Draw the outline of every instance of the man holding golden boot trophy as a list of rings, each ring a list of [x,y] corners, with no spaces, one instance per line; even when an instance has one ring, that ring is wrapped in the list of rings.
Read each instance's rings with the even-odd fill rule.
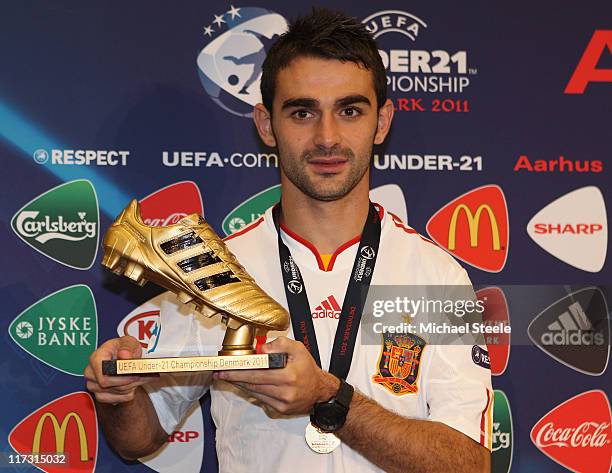
[[[471,346],[437,346],[414,334],[384,334],[375,345],[362,343],[360,318],[365,305],[362,296],[371,285],[471,285],[466,272],[445,252],[368,198],[372,146],[384,142],[393,118],[393,103],[386,98],[386,75],[376,44],[359,20],[322,9],[295,20],[268,52],[261,78],[262,101],[252,114],[260,137],[267,146],[278,148],[282,194],[280,204],[267,210],[261,218],[222,241],[198,215],[190,215],[172,227],[146,228],[139,219],[136,201],[131,203],[113,225],[106,238],[103,265],[143,285],[147,279],[174,292],[161,312],[163,329],[155,353],[203,355],[206,347],[223,345],[219,355],[254,357],[253,338],[268,332],[267,342],[260,346],[262,355],[283,354],[277,369],[236,369],[150,375],[104,375],[102,362],[140,359],[143,355],[139,342],[131,337],[110,340],[98,347],[85,371],[88,389],[95,395],[98,414],[110,444],[127,460],[142,457],[157,451],[183,419],[190,406],[210,390],[212,417],[217,427],[216,444],[220,472],[257,472],[490,472],[492,392],[490,370],[472,361]],[[227,327],[223,331],[217,317],[205,318],[184,310],[177,300],[197,305],[197,312],[208,316],[220,314]],[[329,318],[316,315],[319,301],[339,307]]]

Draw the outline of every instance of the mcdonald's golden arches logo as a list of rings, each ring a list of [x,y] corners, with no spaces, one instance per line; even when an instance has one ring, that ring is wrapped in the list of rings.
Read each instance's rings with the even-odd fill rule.
[[[490,272],[500,272],[505,265],[508,253],[509,233],[508,211],[505,197],[501,188],[496,185],[487,185],[472,190],[452,200],[435,213],[428,222],[426,228],[428,233],[435,242],[446,249],[457,258],[479,269]]]
[[[69,412],[60,424],[54,413],[46,412],[40,418],[35,429],[32,446],[32,454],[37,455],[41,453],[40,447],[41,443],[42,431],[46,421],[49,419],[53,428],[55,443],[55,452],[58,454],[65,454],[65,447],[66,433],[69,421],[74,419],[78,430],[78,434],[80,450],[80,461],[88,461],[88,448],[86,434],[81,418],[74,412]]]
[[[93,400],[87,392],[75,392],[56,399],[38,409],[25,418],[13,428],[9,435],[9,443],[17,453],[27,455],[65,455],[65,464],[55,464],[48,462],[35,464],[38,468],[48,473],[65,472],[90,473],[94,472],[97,457],[98,441],[97,420]]]

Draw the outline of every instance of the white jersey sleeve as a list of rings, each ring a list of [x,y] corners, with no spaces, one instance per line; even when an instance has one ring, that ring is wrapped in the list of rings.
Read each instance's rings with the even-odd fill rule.
[[[180,303],[172,293],[167,293],[166,297],[161,301],[159,319],[156,336],[150,339],[145,358],[211,355],[216,355],[223,333],[218,323],[194,314],[191,307]],[[180,424],[194,402],[198,401],[208,390],[212,379],[212,372],[205,371],[201,372],[177,373],[164,373],[156,380],[143,386],[150,398],[162,428],[170,435],[176,428]]]
[[[176,427],[180,424],[194,402],[195,402],[208,391],[210,380],[210,374],[206,374],[199,372],[186,374],[173,374],[169,373],[161,374],[159,379],[149,384],[142,385],[148,394],[154,407],[161,425],[165,432],[169,435],[176,430]]]
[[[491,451],[493,394],[488,360],[482,363],[481,358],[474,359],[473,350],[483,350],[487,355],[486,346],[478,345],[461,344],[459,345],[432,345],[428,347],[432,361],[429,367],[426,379],[426,401],[429,408],[429,420],[441,422],[463,433]],[[446,283],[450,285],[472,286],[465,270],[456,265]]]

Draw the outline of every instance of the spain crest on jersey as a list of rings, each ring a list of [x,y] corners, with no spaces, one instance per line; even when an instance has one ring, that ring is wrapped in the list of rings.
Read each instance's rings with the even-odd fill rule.
[[[383,343],[378,365],[378,373],[372,377],[373,381],[385,387],[395,395],[401,395],[418,392],[418,377],[422,353],[426,343],[423,339],[413,334],[401,334],[383,333]]]

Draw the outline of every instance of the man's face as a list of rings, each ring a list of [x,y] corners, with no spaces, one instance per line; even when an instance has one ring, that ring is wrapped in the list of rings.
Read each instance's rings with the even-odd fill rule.
[[[306,195],[317,200],[330,201],[345,197],[363,178],[367,179],[373,144],[377,137],[377,126],[379,121],[372,75],[370,71],[354,63],[316,58],[303,57],[296,59],[278,73],[270,129],[273,143],[262,136],[267,144],[278,146],[281,168],[281,174]]]

